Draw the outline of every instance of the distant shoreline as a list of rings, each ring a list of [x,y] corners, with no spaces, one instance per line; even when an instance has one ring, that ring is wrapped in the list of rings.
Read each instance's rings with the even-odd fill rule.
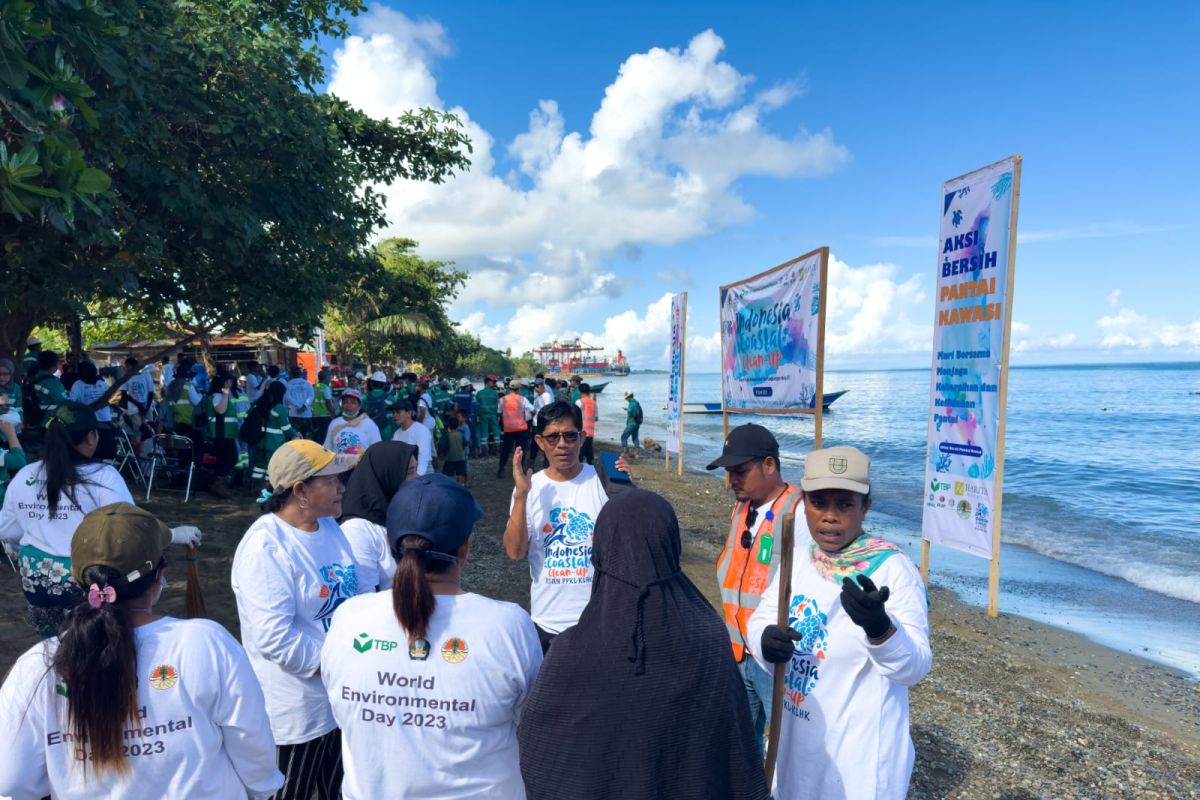
[[[1084,370],[1117,368],[1134,369],[1200,369],[1200,361],[1161,361],[1151,362],[1075,363],[1051,364],[1010,364],[1010,370]],[[889,367],[885,368],[848,367],[826,369],[826,374],[845,373],[892,372],[929,372],[933,367]],[[630,376],[639,375],[669,375],[668,370],[632,370]],[[694,376],[720,376],[720,371],[696,371],[688,373]]]

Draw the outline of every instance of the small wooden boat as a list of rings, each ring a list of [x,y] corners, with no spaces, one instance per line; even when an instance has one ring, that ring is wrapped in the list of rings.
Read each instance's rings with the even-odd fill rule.
[[[592,394],[597,394],[603,391],[604,388],[611,383],[611,381],[607,381],[602,383],[596,384],[591,384],[590,389]]]
[[[691,403],[685,403],[682,409],[683,413],[692,414],[704,413],[711,414],[718,414],[722,413],[722,404],[719,402]],[[831,404],[847,392],[849,390],[843,390],[835,392],[823,394],[823,408],[828,409]],[[742,413],[736,410],[731,410],[729,413],[733,414]]]

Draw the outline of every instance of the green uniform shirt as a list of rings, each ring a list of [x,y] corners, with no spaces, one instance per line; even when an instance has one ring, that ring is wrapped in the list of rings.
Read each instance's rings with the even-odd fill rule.
[[[61,381],[51,373],[44,371],[39,371],[34,379],[34,387],[40,408],[46,414],[50,414],[61,404],[67,400],[68,396],[67,391]]]
[[[0,504],[2,504],[8,483],[11,477],[11,473],[15,473],[26,465],[27,460],[23,449],[15,448],[13,449],[0,449],[1,456],[0,461]],[[4,434],[0,433],[0,443],[6,446],[10,444]]]
[[[637,415],[640,411],[640,405],[636,399],[631,399],[628,403],[626,424],[640,424],[637,419]]]
[[[475,396],[479,407],[478,412],[479,416],[488,416],[495,419],[498,415],[499,393],[495,388],[486,387],[478,391]]]
[[[217,417],[218,413],[215,408],[215,395],[209,394],[205,398],[202,404],[202,408],[207,417],[207,434],[210,439],[215,439],[219,438],[237,440],[240,430],[240,421],[237,414],[232,397],[228,398],[225,412],[222,416],[223,422],[222,430],[218,431],[217,426]]]

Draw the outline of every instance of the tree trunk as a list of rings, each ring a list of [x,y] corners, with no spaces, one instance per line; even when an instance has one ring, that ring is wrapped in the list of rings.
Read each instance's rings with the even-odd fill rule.
[[[26,344],[35,326],[37,318],[37,312],[33,309],[22,308],[0,310],[0,356],[12,358],[19,372],[26,349]]]
[[[80,317],[76,314],[71,314],[68,319],[67,326],[67,331],[69,350],[74,356],[77,364],[84,359],[84,352],[82,334],[82,322]]]

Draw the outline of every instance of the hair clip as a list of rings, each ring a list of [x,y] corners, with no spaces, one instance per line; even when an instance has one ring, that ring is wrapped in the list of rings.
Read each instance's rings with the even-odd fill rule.
[[[97,584],[93,583],[90,587],[87,596],[87,601],[90,607],[97,610],[104,603],[112,604],[116,602],[116,594],[115,589],[111,586],[106,586],[102,588]]]
[[[258,504],[264,504],[270,500],[273,495],[268,489],[265,488],[261,490],[260,496],[254,501]]]

